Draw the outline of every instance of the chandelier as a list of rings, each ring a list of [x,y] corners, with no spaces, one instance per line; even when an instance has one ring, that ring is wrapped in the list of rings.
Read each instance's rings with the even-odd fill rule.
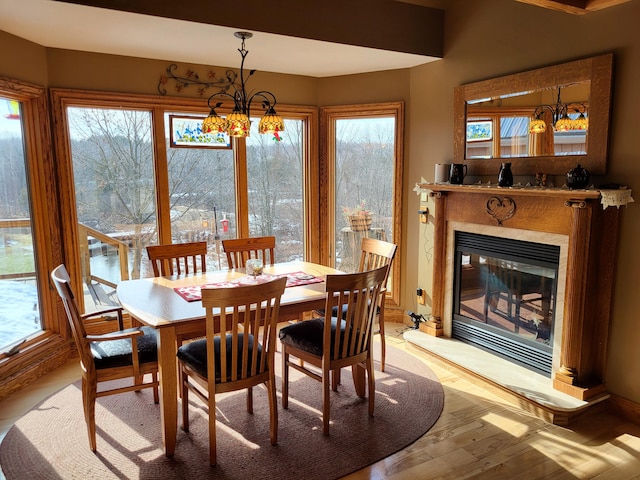
[[[249,52],[245,48],[245,40],[252,37],[252,32],[234,32],[235,36],[243,41],[239,50],[241,57],[239,83],[234,79],[222,90],[211,95],[207,102],[211,113],[203,120],[202,129],[204,133],[226,133],[231,137],[249,137],[251,121],[250,122],[251,108],[253,101],[260,101],[265,112],[259,123],[258,130],[260,134],[273,134],[276,140],[280,140],[279,133],[284,130],[284,119],[275,112],[276,98],[271,92],[264,90],[256,92],[247,92],[245,88],[248,78],[254,74],[256,70],[250,70],[245,79],[244,66],[245,58]],[[214,100],[227,98],[232,100],[234,104],[233,111],[225,118],[217,114],[215,109],[221,106],[223,102],[219,101],[213,104]],[[232,93],[228,92],[232,89]]]
[[[564,132],[572,130],[588,130],[587,108],[583,103],[575,102],[566,104],[562,103],[560,93],[561,89],[558,88],[557,100],[555,105],[541,105],[537,106],[534,112],[534,120],[530,121],[529,133],[533,134],[544,133],[547,128],[547,123],[540,117],[547,111],[551,113],[553,130],[557,132]],[[577,118],[570,118],[568,113],[579,114]]]

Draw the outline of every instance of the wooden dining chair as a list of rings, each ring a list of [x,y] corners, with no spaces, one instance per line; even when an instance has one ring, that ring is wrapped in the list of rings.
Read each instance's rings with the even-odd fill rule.
[[[211,466],[216,464],[216,394],[239,390],[247,388],[246,408],[249,413],[253,413],[253,387],[262,384],[266,384],[270,413],[270,438],[272,445],[277,443],[277,423],[278,419],[274,365],[274,357],[276,345],[276,331],[281,297],[286,285],[286,278],[279,278],[272,281],[255,285],[226,288],[202,288],[202,304],[206,311],[206,338],[186,344],[178,349],[179,371],[179,381],[181,386],[183,429],[189,431],[189,408],[188,395],[190,390],[208,404],[210,459]]]
[[[222,240],[223,248],[226,254],[229,269],[240,268],[244,268],[246,260],[253,258],[262,259],[264,265],[273,265],[275,262],[275,236],[266,236],[262,237],[257,237],[233,239]]]
[[[192,242],[188,243],[148,246],[146,247],[148,256],[153,268],[154,276],[167,276],[187,274],[201,272],[206,272],[207,242]]]
[[[122,318],[122,307],[117,307],[86,314],[80,313],[71,288],[69,275],[64,265],[60,265],[51,272],[51,278],[62,300],[80,358],[82,373],[82,399],[90,446],[91,450],[95,452],[97,448],[96,440],[95,403],[98,397],[139,390],[152,387],[155,404],[159,402],[158,389],[157,337],[155,329],[148,327],[133,328],[100,335],[90,335],[86,333],[85,323],[92,318],[115,312]],[[132,378],[132,384],[98,391],[98,383],[125,378]],[[145,374],[151,374],[151,380],[144,382]]]
[[[358,272],[362,272],[368,270],[372,270],[384,266],[388,267],[380,294],[380,298],[376,317],[376,321],[373,327],[374,334],[380,334],[381,348],[381,371],[385,372],[386,351],[386,347],[384,323],[384,316],[386,297],[388,279],[392,263],[396,253],[397,245],[380,240],[364,237],[361,243],[361,254]]]
[[[324,312],[331,312],[336,308],[338,312],[345,312],[343,318],[326,315],[322,318],[318,318],[295,323],[282,328],[279,333],[282,350],[282,400],[283,408],[288,408],[289,385],[289,366],[321,382],[322,386],[322,405],[323,431],[325,435],[329,435],[330,401],[330,387],[336,392],[338,385],[331,381],[331,372],[339,371],[342,367],[365,368],[368,380],[369,404],[369,415],[373,417],[375,402],[375,382],[371,350],[373,330],[377,310],[387,271],[387,265],[374,270],[356,273],[339,275],[327,275],[326,280],[327,297]],[[298,357],[299,363],[289,360],[291,356]],[[308,369],[307,363],[320,371]]]
[[[397,245],[385,241],[364,237],[361,242],[361,253],[358,270],[360,272],[375,269],[386,265],[388,269],[384,282],[384,286],[381,291],[379,305],[377,311],[376,320],[373,327],[373,334],[380,334],[381,346],[381,359],[380,363],[381,371],[385,372],[386,352],[386,346],[384,324],[384,312],[388,278],[392,263],[396,253]],[[334,308],[332,315],[337,317],[337,310]],[[318,311],[319,315],[324,315],[324,311]]]

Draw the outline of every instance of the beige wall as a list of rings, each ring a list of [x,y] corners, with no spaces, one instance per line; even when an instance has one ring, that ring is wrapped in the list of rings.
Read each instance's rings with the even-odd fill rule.
[[[0,76],[8,77],[43,86],[47,86],[47,60],[46,49],[41,46],[4,32],[0,30]]]
[[[415,287],[426,288],[430,300],[432,240],[432,231],[418,222],[419,198],[411,189],[422,177],[432,180],[434,163],[451,161],[453,153],[453,88],[461,84],[608,52],[615,54],[614,89],[609,171],[606,177],[594,179],[597,183],[617,182],[640,188],[640,157],[635,110],[640,106],[640,90],[637,86],[640,75],[640,40],[635,19],[640,18],[640,0],[582,16],[575,16],[531,6],[511,0],[449,0],[438,5],[445,9],[445,58],[413,69],[320,79],[263,72],[258,72],[251,82],[274,91],[280,103],[317,106],[406,100],[406,135],[404,185],[404,240],[401,246],[402,282],[402,308],[429,314],[429,307],[417,307],[415,299]],[[156,94],[158,80],[170,62],[47,49],[0,31],[0,74],[48,86]],[[633,300],[640,281],[640,256],[635,255],[634,238],[640,237],[640,207],[632,204],[622,213],[622,229],[608,364],[608,381],[611,392],[640,403],[640,349],[636,347],[640,340],[639,318]],[[193,66],[202,76],[211,67]],[[529,47],[532,37],[536,48]],[[213,67],[219,74],[225,69]]]
[[[638,0],[583,16],[575,16],[540,8],[509,0],[451,0],[445,4],[445,56],[443,60],[415,68],[411,70],[410,137],[407,151],[409,155],[406,189],[407,203],[406,254],[403,258],[405,308],[415,308],[415,287],[430,285],[432,246],[430,232],[421,227],[414,212],[418,210],[419,198],[410,189],[422,177],[433,181],[434,163],[451,162],[453,154],[453,90],[457,85],[609,52],[614,52],[614,87],[610,144],[607,176],[593,179],[596,184],[617,182],[636,189],[635,197],[640,202],[640,143],[638,139],[638,121],[634,119],[640,103],[640,36],[637,31],[637,20],[640,16],[640,4]],[[635,302],[640,284],[640,257],[637,253],[640,230],[640,205],[632,204],[623,210],[617,278],[608,355],[607,381],[611,392],[640,403],[640,316]],[[561,186],[565,179],[559,176],[554,183]],[[429,308],[422,308],[422,312],[429,313]]]
[[[164,61],[59,49],[47,49],[47,64],[50,87],[86,89],[144,94],[158,95],[158,83],[161,76],[165,74],[172,60]],[[248,88],[252,89],[267,88],[275,94],[279,104],[317,105],[318,80],[311,77],[290,75],[258,71],[249,81]],[[177,62],[178,68],[173,74],[186,76],[187,69],[192,69],[202,79],[207,79],[209,72],[213,71],[218,76],[224,76],[227,67],[194,65]],[[179,94],[174,91],[175,83],[170,83],[167,87],[168,95],[199,97],[197,88],[192,85]],[[206,111],[206,103],[202,102]],[[211,61],[215,61],[214,54]],[[213,93],[213,89],[208,92]]]

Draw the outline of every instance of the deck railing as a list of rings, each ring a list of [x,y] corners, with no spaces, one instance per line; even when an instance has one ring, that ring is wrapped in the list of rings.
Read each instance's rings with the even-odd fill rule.
[[[89,290],[94,300],[98,303],[102,303],[100,299],[101,296],[99,291],[95,289],[94,282],[102,286],[107,286],[114,290],[117,286],[117,283],[101,276],[92,271],[91,264],[92,253],[96,249],[92,249],[93,241],[96,240],[116,250],[119,261],[119,270],[120,280],[129,280],[129,246],[125,243],[106,234],[81,223],[78,224],[79,240],[79,247],[82,270],[83,281]]]
[[[0,219],[0,234],[1,232],[0,238],[4,239],[6,236],[5,229],[14,229],[18,228],[23,229],[31,229],[31,221],[27,218],[22,218],[20,219]],[[37,273],[34,271],[5,273],[0,273],[0,280],[31,279],[35,279]]]

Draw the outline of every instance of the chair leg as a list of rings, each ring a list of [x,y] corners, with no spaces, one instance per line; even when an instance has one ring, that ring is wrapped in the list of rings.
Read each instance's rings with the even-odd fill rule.
[[[85,420],[87,427],[90,447],[93,452],[96,452],[97,448],[96,435],[95,412],[95,404],[97,396],[97,381],[89,381],[87,378],[83,377],[82,382],[82,391],[83,401]]]
[[[374,416],[375,400],[375,381],[373,365],[373,359],[370,355],[366,363],[367,375],[368,379],[369,401],[369,416]]]
[[[181,378],[180,387],[181,393],[182,411],[183,429],[185,432],[189,432],[189,405],[188,396],[189,390],[187,384],[188,380],[188,376],[180,368],[180,380]]]
[[[158,379],[158,375],[155,371],[152,375],[152,381],[156,383],[152,388],[153,392],[154,404],[158,404],[159,402],[159,398]]]
[[[381,345],[381,372],[385,372],[386,350],[386,341],[385,337],[384,318],[381,314],[379,320],[379,330]]]
[[[253,414],[253,388],[248,386],[247,391],[247,395],[246,400],[247,406],[246,404],[247,411],[249,414]]]
[[[270,436],[271,444],[276,446],[278,439],[278,413],[277,402],[276,389],[275,374],[272,372],[270,376],[269,381],[266,383],[268,392],[268,396],[270,415]]]
[[[215,392],[209,392],[208,398],[209,418],[209,434],[210,456],[210,465],[216,465],[217,461],[216,452],[216,417],[215,396]]]
[[[286,346],[282,346],[282,403],[283,409],[288,409],[288,394],[289,372],[288,365],[289,359],[289,355],[286,350]]]
[[[323,371],[322,378],[322,384],[323,396],[322,400],[323,420],[323,431],[324,435],[329,435],[329,429],[330,407],[330,375],[328,371]]]
[[[332,371],[331,372],[331,388],[334,392],[338,390],[338,386],[341,382],[341,369],[337,369]]]

